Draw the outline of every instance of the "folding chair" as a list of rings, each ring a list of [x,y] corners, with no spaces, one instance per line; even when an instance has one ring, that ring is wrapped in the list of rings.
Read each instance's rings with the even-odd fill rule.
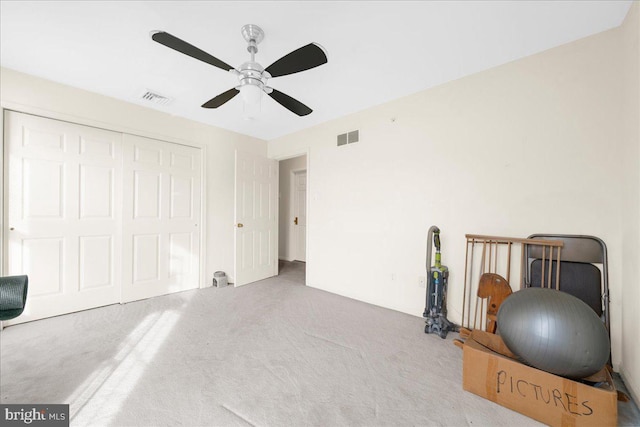
[[[535,234],[528,237],[534,239],[559,240],[564,243],[561,251],[549,267],[549,257],[542,263],[543,255],[539,246],[525,245],[524,249],[525,253],[524,283],[525,287],[544,287],[557,289],[575,296],[583,301],[591,307],[603,321],[609,334],[610,330],[608,272],[607,248],[604,242],[599,238],[585,235]],[[600,270],[595,264],[602,265]],[[559,276],[559,283],[555,280]],[[560,271],[557,277],[558,267]]]

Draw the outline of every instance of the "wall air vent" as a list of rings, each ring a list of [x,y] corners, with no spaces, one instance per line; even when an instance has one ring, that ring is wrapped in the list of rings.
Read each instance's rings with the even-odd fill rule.
[[[359,141],[359,132],[360,131],[356,130],[354,131],[348,132],[337,136],[337,145],[339,146],[354,143]]]
[[[149,90],[146,90],[141,94],[140,99],[146,102],[152,103],[160,105],[166,105],[171,102],[171,98],[169,98]]]

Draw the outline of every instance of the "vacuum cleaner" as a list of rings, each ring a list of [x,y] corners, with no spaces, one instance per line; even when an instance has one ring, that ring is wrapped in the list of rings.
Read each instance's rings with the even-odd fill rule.
[[[449,271],[447,267],[441,264],[441,258],[440,229],[436,226],[431,226],[428,231],[427,242],[426,268],[428,283],[426,289],[426,304],[423,316],[426,318],[425,333],[437,333],[441,338],[445,339],[449,331],[457,331],[458,327],[446,318],[447,313],[446,296]],[[436,249],[434,266],[430,266],[432,258],[432,248],[431,239]]]

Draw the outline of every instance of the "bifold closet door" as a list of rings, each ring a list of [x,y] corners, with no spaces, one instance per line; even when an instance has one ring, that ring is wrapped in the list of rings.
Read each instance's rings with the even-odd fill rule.
[[[121,256],[117,249],[121,246],[122,160],[122,134],[45,118],[7,111],[5,115],[5,244],[6,263],[5,275],[29,275],[29,288],[27,306],[23,315],[7,323],[18,323],[120,302]]]
[[[201,149],[125,134],[124,139],[123,252],[123,302],[131,301],[199,287],[201,187]]]

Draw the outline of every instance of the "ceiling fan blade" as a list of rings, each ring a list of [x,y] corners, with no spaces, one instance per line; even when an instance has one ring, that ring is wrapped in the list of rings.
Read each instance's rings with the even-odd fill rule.
[[[313,42],[286,55],[275,62],[265,69],[272,77],[277,77],[291,74],[307,70],[321,65],[327,63],[327,59],[326,55],[321,47]]]
[[[159,31],[151,35],[153,40],[165,46],[204,62],[227,71],[234,69],[231,66],[207,53],[192,45],[166,32]]]
[[[305,116],[311,113],[313,110],[308,107],[297,100],[277,90],[273,89],[269,96],[273,98],[277,102],[286,108],[299,116]]]
[[[217,108],[229,101],[239,93],[239,90],[234,88],[222,93],[208,101],[201,106],[204,108]]]

